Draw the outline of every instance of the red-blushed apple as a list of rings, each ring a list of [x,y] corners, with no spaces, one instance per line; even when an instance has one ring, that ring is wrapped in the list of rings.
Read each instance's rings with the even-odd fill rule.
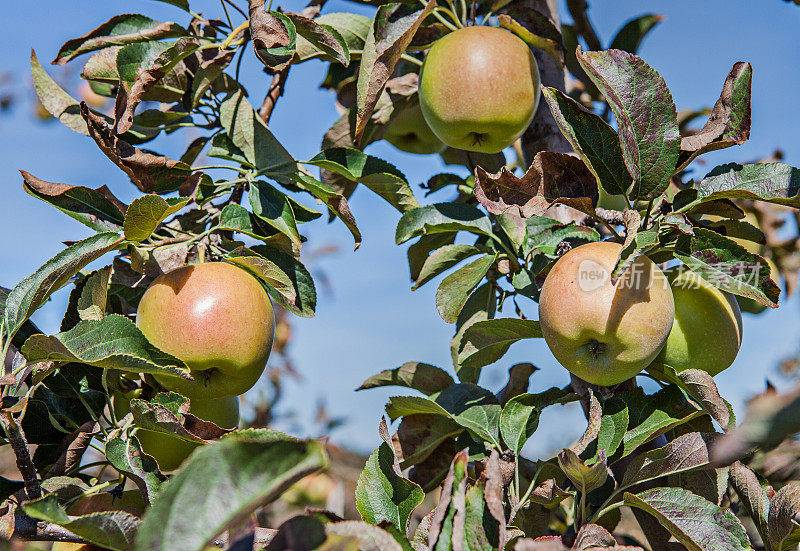
[[[489,153],[496,153],[511,145],[524,131],[532,121],[538,106],[540,95],[540,80],[538,67],[529,46],[517,36],[501,28],[484,26],[472,26],[449,33],[435,42],[426,55],[420,75],[419,89],[420,107],[429,127],[442,142],[454,148]]]
[[[150,342],[158,348],[184,361],[188,366],[194,381],[163,375],[154,376],[161,385],[187,397],[206,400],[239,395],[250,389],[257,381],[263,372],[270,354],[274,335],[274,315],[269,296],[259,282],[245,270],[224,262],[209,262],[179,268],[162,275],[155,279],[145,292],[139,304],[136,323]]]
[[[539,300],[539,318],[544,339],[558,362],[576,376],[590,383],[603,386],[612,386],[631,378],[648,366],[664,346],[673,324],[675,308],[671,289],[661,269],[645,256],[640,256],[613,285],[610,277],[622,247],[619,243],[597,242],[579,246],[569,251],[556,262],[546,277]]]
[[[706,371],[713,376],[728,368],[734,361],[741,346],[742,332],[742,318],[736,298],[730,293],[724,292],[713,286],[699,275],[680,265],[667,270],[665,274],[670,282],[675,302],[675,318],[673,326],[664,348],[654,361],[668,365],[679,372],[689,369],[698,369]]]

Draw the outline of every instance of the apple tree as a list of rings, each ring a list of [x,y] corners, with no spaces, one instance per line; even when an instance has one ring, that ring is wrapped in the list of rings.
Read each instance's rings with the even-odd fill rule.
[[[69,96],[32,52],[31,73],[41,106],[68,128],[93,141],[141,193],[126,205],[108,188],[48,182],[22,169],[22,190],[93,230],[93,236],[74,242],[1,296],[0,343],[9,362],[1,378],[3,441],[14,453],[21,481],[2,478],[0,529],[5,539],[50,541],[122,551],[228,549],[490,550],[591,549],[789,550],[800,542],[800,475],[777,476],[764,459],[800,429],[797,396],[761,396],[740,426],[712,378],[731,364],[741,344],[741,313],[777,307],[783,281],[786,294],[794,290],[800,265],[796,237],[776,230],[799,215],[800,171],[775,159],[699,169],[702,154],[747,142],[750,133],[752,67],[745,60],[732,65],[712,110],[678,110],[664,78],[635,52],[662,18],[649,14],[629,19],[609,42],[600,40],[583,0],[567,0],[571,24],[562,24],[553,0],[369,1],[372,16],[328,11],[323,0],[300,6],[222,0],[214,17],[195,13],[187,0],[161,0],[175,7],[175,21],[158,22],[142,14],[120,14],[62,45],[52,63],[82,64],[81,76],[94,94],[115,101],[109,114]],[[408,265],[415,290],[440,275],[435,308],[452,329],[452,368],[414,361],[369,377],[358,390],[397,385],[416,393],[391,397],[379,431],[382,443],[367,459],[354,494],[360,521],[313,509],[278,526],[258,526],[254,515],[298,480],[327,466],[326,444],[264,428],[239,430],[237,396],[251,388],[264,368],[273,336],[272,304],[294,315],[312,317],[316,306],[315,282],[302,260],[303,226],[326,216],[350,230],[356,250],[363,239],[348,201],[358,186],[378,195],[399,212],[395,244],[408,244]],[[335,93],[340,119],[321,137],[319,154],[299,160],[268,127],[294,65],[314,59],[327,64],[323,87]],[[515,341],[543,338],[570,376],[570,385],[529,393],[536,361],[509,366],[506,386],[495,390],[480,386],[483,368],[496,369]],[[536,433],[542,411],[579,402],[588,422],[581,438],[552,457],[527,458],[522,448]],[[364,151],[380,139],[412,153],[438,155],[453,170],[429,176],[422,205],[401,168]],[[72,289],[59,333],[46,336],[30,319],[55,290]],[[271,80],[260,106],[240,82],[241,59],[254,54]],[[194,137],[178,159],[156,152],[160,138],[189,129]],[[587,290],[571,267],[589,259],[604,277]],[[430,492],[439,500],[415,527],[410,521]],[[636,530],[623,530],[624,515],[635,518]]]

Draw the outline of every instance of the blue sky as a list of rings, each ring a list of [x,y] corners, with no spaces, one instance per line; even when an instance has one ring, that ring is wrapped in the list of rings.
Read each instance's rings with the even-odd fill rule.
[[[410,291],[405,247],[394,246],[394,227],[400,215],[376,196],[359,189],[350,205],[365,239],[359,251],[352,253],[352,238],[341,223],[314,222],[303,228],[310,239],[309,250],[335,244],[341,252],[315,260],[312,268],[323,271],[331,286],[329,291],[318,282],[319,300],[316,318],[295,320],[291,354],[303,380],[288,383],[280,411],[287,415],[282,427],[300,435],[312,429],[316,402],[323,398],[331,415],[346,418],[346,424],[333,433],[333,439],[366,451],[378,443],[377,427],[386,399],[402,389],[352,392],[368,375],[415,359],[450,369],[449,342],[453,329],[439,318],[433,302],[438,279],[414,292]],[[61,241],[85,237],[89,230],[22,191],[19,168],[51,181],[91,186],[108,185],[123,201],[132,199],[135,189],[89,140],[56,123],[42,124],[33,117],[28,62],[33,47],[43,62],[51,59],[65,40],[85,33],[116,13],[139,12],[159,20],[186,23],[186,14],[177,8],[150,0],[93,2],[45,0],[5,10],[0,36],[1,72],[10,72],[20,83],[15,89],[21,101],[12,112],[0,114],[0,180],[4,189],[0,206],[0,285],[11,287],[62,248]],[[795,139],[800,120],[796,96],[800,88],[796,54],[800,8],[778,0],[643,1],[637,3],[611,0],[594,2],[592,17],[605,45],[626,19],[649,12],[666,15],[666,19],[647,39],[639,54],[664,76],[680,109],[714,105],[730,65],[742,59],[754,65],[752,134],[748,145],[707,155],[708,168],[729,161],[755,160],[781,147],[789,164],[800,165],[800,143]],[[800,328],[797,298],[791,298],[776,311],[745,319],[744,344],[735,365],[716,378],[722,392],[741,414],[745,399],[763,388],[765,377],[784,385],[775,368],[777,361],[796,351]],[[309,158],[319,151],[321,134],[337,119],[331,95],[317,88],[324,74],[323,64],[312,62],[293,68],[287,90],[271,120],[271,130],[297,158]],[[567,374],[555,361],[542,341],[517,343],[503,360],[484,369],[482,385],[495,389],[501,386],[508,366],[528,360],[542,369],[533,376],[532,390],[567,384]],[[567,444],[584,429],[582,414],[575,408],[557,406],[547,411],[526,450],[533,456]],[[415,188],[442,168],[437,158],[406,155],[381,142],[368,151],[398,165]],[[260,102],[269,82],[250,54],[242,70],[254,104]],[[45,331],[56,331],[67,297],[63,290],[34,318]],[[153,147],[167,154],[178,154],[190,138],[185,133],[155,142]],[[331,0],[325,10],[370,12],[364,6]],[[209,0],[191,1],[193,10],[217,14],[219,3]],[[273,2],[292,12],[302,7],[301,1]],[[62,67],[46,66],[53,76],[62,75]],[[74,77],[82,65],[67,66]]]

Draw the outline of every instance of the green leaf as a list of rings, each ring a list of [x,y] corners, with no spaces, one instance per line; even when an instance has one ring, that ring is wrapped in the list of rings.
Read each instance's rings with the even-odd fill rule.
[[[500,359],[513,343],[523,339],[542,337],[539,321],[510,318],[500,318],[477,322],[469,327],[465,332],[461,342],[461,349],[459,353],[459,364],[464,367],[471,368],[479,368],[490,364]]]
[[[482,439],[499,447],[500,437],[499,428],[501,408],[494,394],[487,390],[472,384],[461,383],[449,387],[441,392],[436,399],[437,403],[443,407],[454,421]]]
[[[317,297],[313,277],[300,261],[283,251],[274,247],[263,245],[257,245],[245,250],[237,249],[228,256],[249,256],[252,251],[278,267],[280,271],[288,276],[294,290],[295,298],[291,301],[269,285],[266,289],[271,297],[292,313],[302,317],[314,317]]]
[[[405,469],[422,462],[435,453],[442,443],[462,433],[465,429],[448,417],[434,414],[410,414],[403,417],[398,427],[396,437],[402,452],[403,461],[399,464],[401,469]]]
[[[694,469],[709,468],[709,444],[701,433],[693,432],[679,436],[663,446],[636,456],[627,467],[620,485],[622,489],[633,485],[676,473],[689,471]]]
[[[632,178],[626,167],[617,133],[602,119],[556,88],[543,87],[542,92],[562,133],[582,159],[604,190],[613,195],[622,195],[627,194],[632,183]]]
[[[451,419],[463,427],[468,429],[482,439],[499,447],[499,424],[501,409],[496,397],[487,390],[472,384],[461,383],[450,386],[442,391],[434,400],[427,398],[411,396],[401,396],[391,397],[386,406],[386,412],[392,420],[402,417],[415,414],[430,414],[443,416]]]
[[[612,456],[617,450],[623,440],[628,428],[629,418],[627,404],[621,400],[614,400],[613,398],[602,404],[602,415],[600,429],[597,439],[597,450],[605,450],[607,456]]]
[[[343,13],[335,12],[321,15],[314,20],[327,28],[335,30],[341,36],[348,51],[357,50],[363,50],[364,44],[371,25],[371,19],[363,15],[352,13]],[[302,61],[325,56],[324,51],[307,40],[302,36],[298,36],[296,46],[296,54],[298,61]]]
[[[678,238],[675,251],[675,257],[682,261],[688,268],[697,273],[704,279],[719,289],[738,295],[753,299],[766,306],[777,307],[781,289],[771,278],[771,269],[764,258],[749,252],[740,245],[715,232],[698,227],[694,229],[694,235],[690,236],[683,235]]]
[[[225,132],[220,132],[212,138],[210,147],[208,153],[210,157],[220,158],[236,162],[248,168],[254,169],[255,165],[249,160],[245,156],[244,152],[235,145],[229,135]]]
[[[116,67],[119,78],[127,87],[132,87],[142,72],[146,71],[155,66],[170,65],[171,69],[167,74],[163,76],[144,94],[143,99],[171,102],[180,100],[190,85],[189,76],[183,70],[177,70],[177,66],[172,64],[173,57],[176,63],[197,49],[199,45],[195,40],[185,38],[172,43],[164,42],[141,42],[126,45],[119,49],[116,56]]]
[[[157,463],[155,459],[143,452],[137,437],[133,435],[127,440],[117,437],[108,440],[105,445],[105,455],[113,467],[133,480],[146,497],[149,503],[154,499],[166,479],[159,471]]]
[[[115,16],[95,29],[80,37],[68,41],[62,46],[53,62],[55,64],[64,64],[70,60],[82,54],[112,46],[118,46],[138,42],[143,42],[181,36],[187,34],[184,28],[173,22],[160,23],[142,15],[136,14],[122,14]]]
[[[246,270],[268,286],[282,297],[282,302],[293,304],[297,303],[298,292],[292,279],[279,265],[249,249],[240,248],[228,254],[226,260]]]
[[[436,306],[443,320],[449,323],[455,323],[469,296],[483,279],[496,260],[496,255],[484,255],[484,256],[464,266],[448,276],[441,282],[436,294]]]
[[[20,171],[23,178],[23,188],[27,193],[52,205],[65,214],[98,232],[120,231],[124,222],[124,211],[126,206],[117,199],[105,185],[93,190],[87,187],[53,183],[42,180],[25,171]]]
[[[418,277],[412,289],[414,291],[438,275],[466,259],[482,252],[480,248],[473,246],[461,244],[454,244],[452,245],[446,245],[434,250],[425,260],[419,272]]]
[[[175,213],[188,204],[189,199],[179,199],[175,198],[165,199],[155,194],[148,194],[136,198],[126,210],[124,222],[124,233],[126,240],[133,242],[140,242],[149,239],[152,234],[163,220]]]
[[[358,249],[361,243],[361,234],[356,224],[356,222],[350,210],[346,197],[342,194],[335,191],[327,185],[306,173],[298,171],[292,177],[297,185],[302,189],[321,201],[328,207],[329,211],[339,218],[346,226],[353,236],[355,243],[355,249]]]
[[[466,543],[465,522],[461,524],[460,519],[466,512],[467,465],[469,460],[468,450],[464,449],[454,457],[442,486],[441,495],[428,531],[429,548],[438,551],[448,551],[452,549],[467,549]]]
[[[368,378],[357,390],[362,390],[387,386],[400,386],[415,389],[427,395],[433,394],[441,391],[454,383],[452,377],[442,369],[428,364],[417,362],[408,362],[397,368],[385,370]]]
[[[463,203],[440,203],[413,209],[403,214],[397,225],[395,240],[397,244],[401,244],[417,236],[456,231],[467,231],[471,233],[493,237],[491,220],[477,207]]]
[[[240,205],[231,203],[225,206],[221,212],[217,228],[221,230],[228,230],[238,232],[263,241],[268,241],[271,236],[275,235],[275,230],[263,221],[256,217],[246,209]]]
[[[323,60],[337,62],[345,66],[350,64],[350,52],[347,43],[342,35],[333,27],[325,24],[316,19],[311,19],[295,13],[288,13],[287,16],[294,24],[297,34],[315,49],[319,51]]]
[[[549,257],[557,257],[558,247],[562,241],[566,241],[574,246],[590,242],[598,241],[602,238],[595,229],[570,223],[565,225],[555,220],[543,217],[534,217],[527,220],[527,238],[524,250],[527,254],[537,251]]]
[[[733,163],[717,167],[707,175],[697,185],[698,201],[702,202],[724,198],[738,198],[755,199],[800,208],[800,169],[781,163],[761,163],[741,165]]]
[[[111,266],[106,266],[87,277],[79,296],[76,305],[77,312],[80,320],[100,320],[105,316],[107,301],[109,282],[111,274]]]
[[[419,206],[405,176],[393,165],[383,160],[353,148],[330,148],[322,151],[306,163],[331,171],[355,182],[361,183],[382,197],[390,204],[401,212],[406,212]]]
[[[327,464],[327,457],[322,444],[315,441],[301,441],[268,429],[253,429],[229,434],[219,442],[203,446],[196,450],[173,477],[145,514],[136,542],[135,551],[158,549],[162,551],[201,550],[207,542],[228,529],[234,529],[246,522],[253,512],[274,500],[293,483]]]
[[[636,54],[643,40],[650,31],[659,23],[664,20],[665,17],[661,15],[647,14],[632,19],[624,24],[622,28],[618,31],[611,44],[610,49],[622,50],[634,54]]]
[[[416,507],[421,504],[425,496],[423,490],[416,484],[403,477],[392,447],[389,443],[384,442],[370,455],[358,480],[355,492],[356,506],[364,521],[376,525],[385,522],[393,524],[403,532],[406,532],[410,517]]]
[[[33,82],[38,98],[46,110],[68,128],[83,135],[89,135],[87,124],[81,116],[79,102],[62,89],[47,73],[42,66],[32,49],[30,63]],[[137,143],[152,140],[160,131],[136,126],[131,129],[123,135],[129,143]],[[101,116],[107,121],[112,122],[111,118],[93,111],[96,115]]]
[[[646,395],[642,389],[637,389],[618,393],[615,398],[624,401],[627,405],[629,418],[628,429],[623,438],[622,449],[618,451],[615,459],[619,459],[630,454],[643,444],[672,429],[707,413],[687,400],[676,386],[669,386],[652,395]]]
[[[408,14],[400,8],[400,4],[380,5],[374,17],[364,44],[356,87],[357,95],[357,109],[355,141],[359,143],[388,79],[392,76],[396,65],[406,48],[411,42],[422,22],[431,12],[436,4],[436,0],[430,0],[422,10]]]
[[[73,244],[50,259],[32,275],[23,280],[11,290],[5,300],[3,312],[4,328],[7,338],[12,337],[34,312],[46,302],[51,294],[62,287],[86,265],[119,246],[121,239],[118,234],[109,232],[95,235]]]
[[[497,299],[492,285],[487,281],[475,290],[469,297],[457,319],[455,335],[451,340],[451,355],[457,376],[461,382],[470,383],[477,383],[480,375],[481,370],[462,366],[459,361],[459,356],[462,348],[466,350],[468,346],[461,346],[465,332],[474,324],[494,317],[497,305]]]
[[[522,20],[519,22],[507,14],[499,14],[498,19],[499,25],[515,34],[530,46],[540,49],[549,55],[556,63],[560,68],[564,68],[565,56],[564,47],[560,40],[556,40],[542,36],[536,33],[536,29],[529,25],[524,24],[528,21]]]
[[[251,182],[248,195],[253,214],[289,238],[295,246],[300,247],[302,242],[297,226],[294,213],[287,197],[274,187],[263,181]]]
[[[52,493],[40,499],[26,503],[22,507],[26,514],[34,518],[55,524],[64,528],[96,545],[116,551],[127,551],[131,548],[139,526],[139,519],[126,512],[120,511],[107,511],[78,516],[68,516],[66,511],[58,504],[57,495]]]
[[[532,394],[525,393],[516,396],[507,402],[501,413],[500,424],[500,433],[506,445],[518,456],[522,448],[538,426],[540,407],[539,397]]]
[[[558,463],[566,475],[573,483],[579,491],[586,494],[604,485],[608,475],[605,452],[601,449],[598,453],[598,460],[588,466],[573,450],[566,448],[558,456]]]
[[[790,551],[797,548],[798,543],[800,543],[800,528],[796,519],[800,509],[800,485],[796,482],[790,482],[779,490],[770,501],[769,509],[768,524],[769,539],[772,544],[772,548],[778,551]]]
[[[220,108],[220,122],[235,146],[242,152],[246,159],[265,176],[281,181],[286,181],[289,175],[296,171],[296,162],[286,149],[282,146],[255,112],[241,89],[222,101]]]
[[[619,129],[620,142],[624,161],[633,179],[633,189],[629,196],[630,200],[651,199],[659,196],[668,186],[677,164],[680,147],[680,138],[676,110],[671,94],[663,78],[639,57],[620,50],[609,50],[596,52],[578,52],[578,61],[597,87],[601,90],[615,115]]]
[[[24,344],[21,351],[29,363],[45,361],[73,361],[108,369],[116,369],[138,373],[148,373],[186,378],[190,378],[185,363],[151,345],[135,324],[126,317],[116,314],[111,314],[100,320],[81,321],[71,329],[51,336],[41,335],[33,335]]]
[[[638,494],[624,493],[624,504],[641,509],[650,514],[682,544],[692,551],[743,551],[752,549],[744,528],[730,509],[724,509],[682,488],[655,488]]]
[[[751,101],[752,67],[749,63],[736,62],[725,80],[721,95],[714,107],[707,122],[701,130],[681,139],[681,154],[677,170],[681,170],[690,164],[695,158],[704,153],[744,143],[749,139],[751,123]]]

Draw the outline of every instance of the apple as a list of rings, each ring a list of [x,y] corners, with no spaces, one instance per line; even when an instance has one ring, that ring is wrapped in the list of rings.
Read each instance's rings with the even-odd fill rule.
[[[201,444],[186,441],[166,433],[141,429],[137,429],[136,435],[145,453],[154,457],[163,472],[169,472],[177,469],[184,460]],[[238,427],[239,417],[239,397],[226,397],[215,400],[209,400],[191,399],[188,412],[204,420],[213,422],[221,428],[232,429]],[[114,397],[114,405],[116,413],[119,419],[130,411],[130,400],[138,395],[134,396],[117,393]]]
[[[574,375],[592,384],[603,386],[615,385],[633,377],[652,362],[666,342],[673,324],[675,309],[672,292],[668,282],[661,269],[645,256],[639,257],[625,273],[613,285],[610,276],[622,248],[620,244],[606,241],[586,244],[570,250],[555,263],[546,277],[539,299],[539,318],[544,339],[558,362]]]
[[[445,144],[458,149],[488,153],[496,153],[513,144],[522,134],[531,122],[536,112],[540,96],[540,78],[537,64],[528,45],[515,35],[501,28],[484,26],[471,26],[450,33],[435,42],[426,55],[420,74],[419,89],[420,106],[425,120],[435,135]]]
[[[386,127],[384,137],[388,142],[401,151],[417,154],[432,154],[442,152],[446,147],[430,129],[424,119],[418,101],[414,101],[400,110],[390,121]]]
[[[154,375],[160,384],[187,397],[206,400],[239,395],[253,387],[265,369],[270,353],[274,336],[274,312],[269,297],[260,283],[244,270],[225,262],[210,262],[181,267],[157,277],[145,292],[139,304],[136,323],[150,342],[158,348],[184,361],[195,381],[162,375]]]
[[[760,243],[742,238],[732,237],[728,237],[732,240],[744,248],[749,252],[753,254],[761,254],[763,250],[764,246]],[[760,229],[760,225],[755,213],[747,211],[741,221],[746,222]],[[726,219],[716,215],[705,215],[702,219],[712,222],[716,222]]]
[[[706,371],[713,376],[728,368],[736,358],[741,344],[742,332],[742,320],[740,310],[734,295],[719,290],[697,274],[682,266],[679,266],[666,270],[665,274],[670,282],[675,302],[675,318],[667,343],[655,361],[672,367],[679,372],[692,368]]]
[[[765,311],[768,307],[752,299],[736,295],[735,297],[741,311],[752,314],[759,314]],[[780,276],[778,268],[771,258],[765,258],[766,261],[770,269],[770,276],[772,280],[779,284],[780,280]]]

